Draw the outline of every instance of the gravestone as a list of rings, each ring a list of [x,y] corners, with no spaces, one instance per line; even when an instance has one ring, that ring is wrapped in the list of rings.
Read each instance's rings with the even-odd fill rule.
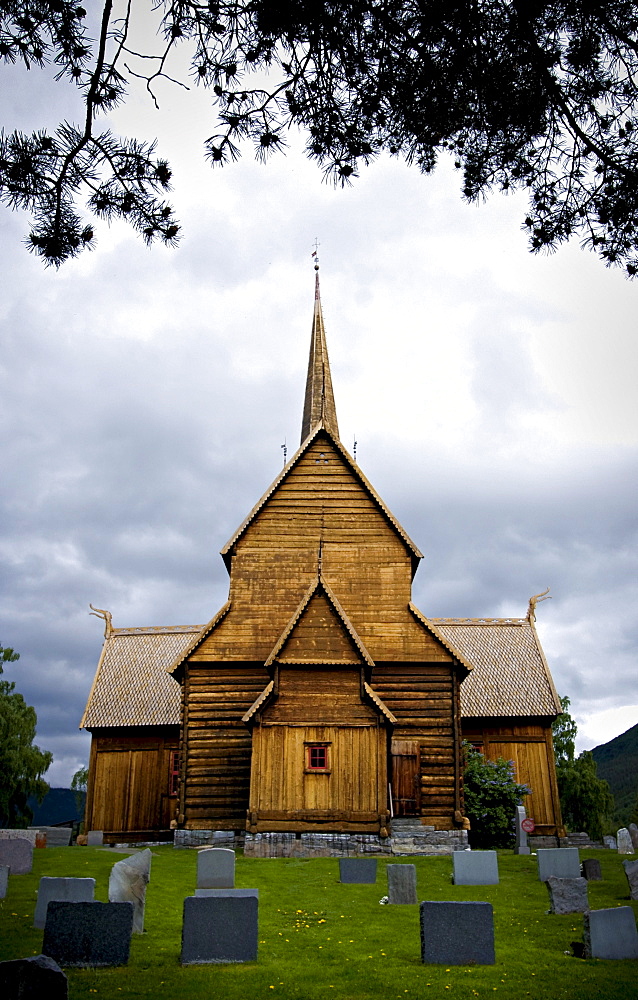
[[[514,853],[517,855],[529,855],[531,850],[528,844],[528,834],[522,827],[522,823],[526,818],[526,811],[524,806],[517,806],[515,817],[515,844]]]
[[[453,882],[457,885],[491,885],[499,883],[498,864],[496,851],[456,851],[452,853],[453,865]]]
[[[628,882],[630,893],[630,898],[633,900],[638,900],[638,860],[634,861],[625,860],[622,862]]]
[[[258,897],[259,890],[252,888],[235,888],[233,889],[196,889],[195,894],[196,897]]]
[[[27,839],[20,838],[16,837],[11,839],[0,839],[0,865],[7,865],[10,869],[10,874],[14,875],[30,873],[32,869],[34,845]]]
[[[52,901],[48,904],[42,951],[63,966],[88,967],[124,965],[128,962],[133,921],[133,904],[129,902],[68,902]]]
[[[37,837],[40,829],[40,828],[17,829],[5,828],[0,829],[0,840],[13,840],[17,838],[28,840],[35,849]]]
[[[589,907],[588,900],[588,888],[587,879],[583,877],[575,878],[559,878],[552,876],[545,880],[550,896],[550,914],[566,914],[586,911]]]
[[[412,864],[392,864],[386,866],[388,885],[388,900],[390,904],[417,904],[416,867]]]
[[[213,890],[216,895],[187,897],[184,901],[181,958],[181,964],[218,964],[256,961],[258,942],[258,890],[252,890],[252,895],[238,895],[236,890]]]
[[[623,906],[610,909],[588,911],[584,915],[584,953],[586,958],[610,959],[619,960],[638,958],[638,933],[632,907]]]
[[[46,834],[46,848],[62,846],[70,846],[71,842],[72,830],[71,826],[51,827],[44,826],[38,828],[39,832]]]
[[[420,904],[421,954],[423,963],[454,965],[467,965],[471,964],[490,965],[495,963],[493,911],[489,902],[449,902],[425,901]]]
[[[4,899],[6,896],[8,888],[8,884],[10,869],[8,865],[1,864],[0,867],[0,899]]]
[[[549,877],[566,878],[580,878],[580,865],[578,848],[552,848],[542,849],[537,850],[537,862],[539,879],[545,882]]]
[[[87,846],[103,846],[103,831],[96,831],[92,830],[87,833]]]
[[[42,954],[23,959],[0,962],[0,992],[3,997],[14,1000],[68,1000],[68,983],[66,975],[55,961],[46,955]]]
[[[598,880],[602,880],[602,874],[600,861],[597,859],[585,859],[582,863],[581,868],[583,877],[589,881]]]
[[[633,847],[635,852],[638,852],[638,827],[635,823],[631,823],[628,828]]]
[[[340,882],[348,884],[372,884],[376,883],[377,871],[377,859],[347,858],[339,858],[339,864]]]
[[[605,848],[613,850],[617,850],[617,843],[616,838],[610,835],[605,835],[603,838],[603,843]]]
[[[628,828],[622,828],[617,831],[617,849],[619,854],[634,854],[634,849],[631,837]]]
[[[151,854],[150,849],[146,849],[116,863],[111,870],[109,878],[109,902],[131,902],[133,906],[133,933],[144,933],[144,918],[146,886],[150,878]]]
[[[206,848],[199,851],[197,857],[197,888],[233,888],[235,884],[235,851],[227,848]]]
[[[50,901],[73,901],[90,902],[94,899],[95,883],[95,878],[53,877],[45,877],[40,879],[34,918],[34,927],[44,929],[46,922],[47,907]]]

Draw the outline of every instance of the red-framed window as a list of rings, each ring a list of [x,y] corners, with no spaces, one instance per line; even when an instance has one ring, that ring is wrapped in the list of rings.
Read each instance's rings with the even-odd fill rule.
[[[169,796],[173,797],[177,796],[178,792],[180,771],[180,763],[179,750],[171,750],[169,754]]]
[[[307,772],[329,772],[330,768],[330,744],[326,743],[307,743],[305,746],[305,768]]]

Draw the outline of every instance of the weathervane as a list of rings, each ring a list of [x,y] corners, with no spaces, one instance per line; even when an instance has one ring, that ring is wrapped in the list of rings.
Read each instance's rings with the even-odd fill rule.
[[[283,449],[283,461],[284,467],[285,467],[287,459],[287,447],[286,438],[281,446],[282,451]]]
[[[356,464],[357,447],[357,444],[356,435],[354,436],[353,445],[353,458]]]
[[[319,269],[318,246],[319,248],[320,244],[317,238],[315,238],[314,249],[311,255],[314,261],[314,267],[317,272]]]

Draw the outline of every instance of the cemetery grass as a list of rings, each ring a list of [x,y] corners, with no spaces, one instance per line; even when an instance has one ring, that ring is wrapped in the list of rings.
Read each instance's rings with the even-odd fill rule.
[[[571,941],[582,941],[582,915],[548,915],[548,889],[537,880],[536,857],[518,857],[507,851],[499,852],[499,886],[452,886],[450,857],[379,858],[377,885],[340,885],[338,859],[247,859],[237,855],[236,886],[259,888],[259,951],[257,963],[181,967],[179,962],[183,898],[194,893],[196,878],[196,851],[153,847],[151,882],[147,888],[145,934],[133,936],[129,965],[110,969],[67,969],[70,1000],[130,1000],[141,997],[171,1000],[247,1000],[359,1000],[378,996],[388,1000],[425,1000],[453,996],[455,1000],[486,1000],[625,1000],[636,995],[638,961],[585,960],[572,957]],[[492,966],[436,966],[421,964],[418,905],[379,905],[387,890],[386,863],[415,863],[419,899],[489,901],[494,907],[496,964]],[[71,847],[34,851],[34,873],[10,878],[8,897],[0,903],[0,960],[24,957],[41,952],[43,932],[32,927],[40,875],[96,877],[96,900],[107,901],[109,868],[126,855],[108,849]],[[630,902],[621,858],[610,851],[581,851],[581,856],[600,859],[604,881],[588,883],[592,910],[630,904],[638,915],[638,904]]]

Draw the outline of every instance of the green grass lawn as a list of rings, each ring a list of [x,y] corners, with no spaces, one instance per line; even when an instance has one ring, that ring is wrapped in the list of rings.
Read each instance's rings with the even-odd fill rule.
[[[153,849],[151,880],[147,890],[145,934],[133,936],[129,965],[120,969],[68,970],[70,1000],[150,997],[169,1000],[264,1000],[358,1000],[377,996],[386,1000],[427,1000],[449,996],[459,1000],[493,997],[497,1000],[634,1000],[638,995],[638,961],[615,962],[572,958],[570,942],[582,940],[582,915],[548,915],[548,890],[537,878],[535,857],[518,857],[507,851],[499,852],[500,885],[479,887],[455,886],[451,883],[452,862],[449,857],[405,858],[417,867],[418,899],[489,901],[494,906],[496,961],[494,966],[437,966],[421,964],[418,906],[381,906],[378,900],[388,892],[384,866],[403,859],[379,859],[377,885],[340,885],[337,859],[247,859],[237,855],[236,886],[259,888],[259,955],[257,963],[182,967],[179,962],[183,898],[195,894],[196,852],[159,846]],[[32,927],[39,876],[95,876],[97,900],[106,901],[110,867],[124,856],[110,850],[72,847],[34,851],[34,873],[10,878],[8,898],[0,902],[0,960],[40,954],[43,932]],[[581,857],[597,857],[602,864],[603,881],[588,883],[591,909],[630,905],[628,886],[619,856],[609,851],[581,851]]]

